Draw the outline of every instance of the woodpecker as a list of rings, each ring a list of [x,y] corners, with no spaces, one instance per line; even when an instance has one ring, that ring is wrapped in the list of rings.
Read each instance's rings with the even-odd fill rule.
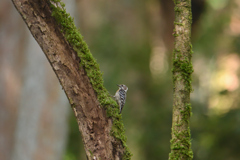
[[[119,88],[116,92],[114,97],[116,100],[119,106],[120,114],[122,110],[126,101],[126,94],[128,90],[128,87],[126,85],[122,84],[121,85],[117,85]]]

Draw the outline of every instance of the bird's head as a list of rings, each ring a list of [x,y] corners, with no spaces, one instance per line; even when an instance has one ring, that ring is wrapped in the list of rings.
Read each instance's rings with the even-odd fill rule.
[[[123,89],[126,93],[128,89],[128,87],[126,85],[122,84],[118,85],[116,85],[120,88],[118,89]]]

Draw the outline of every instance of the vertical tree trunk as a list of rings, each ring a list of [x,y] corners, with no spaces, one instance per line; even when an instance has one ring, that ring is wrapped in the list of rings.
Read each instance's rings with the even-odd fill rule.
[[[108,91],[103,86],[102,76],[98,65],[93,57],[74,24],[72,18],[66,12],[63,3],[58,0],[12,0],[16,8],[27,25],[33,36],[41,47],[58,78],[65,92],[75,114],[82,137],[86,154],[88,159],[99,160],[106,160],[131,159],[131,154],[127,147],[124,129],[116,102],[110,97]]]
[[[173,82],[174,86],[173,93],[173,109],[172,128],[171,151],[169,155],[169,160],[189,160],[193,158],[193,154],[191,148],[191,137],[189,125],[189,121],[191,113],[190,94],[192,89],[191,84],[191,75],[193,71],[191,59],[192,55],[191,34],[192,13],[191,12],[191,0],[175,0],[175,9],[174,7],[175,13],[175,27],[173,35],[175,36],[175,40],[173,56]]]

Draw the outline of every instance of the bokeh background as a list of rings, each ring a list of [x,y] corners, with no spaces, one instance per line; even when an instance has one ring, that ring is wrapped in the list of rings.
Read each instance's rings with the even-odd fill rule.
[[[104,76],[104,84],[112,96],[117,89],[116,84],[126,84],[129,88],[127,102],[122,114],[128,139],[127,143],[133,154],[132,160],[166,160],[170,151],[172,98],[171,60],[174,40],[172,35],[174,15],[173,2],[169,0],[119,0],[115,1],[105,0],[65,0],[67,11],[74,17],[75,22],[94,56],[99,64]],[[19,14],[9,0],[0,0],[0,160],[86,160],[80,135],[76,121],[62,89],[44,54],[31,35]],[[240,160],[240,90],[239,86],[240,66],[240,0],[192,0],[193,21],[192,40],[194,53],[192,58],[194,69],[192,85],[194,90],[191,95],[192,109],[193,113],[191,119],[192,147],[194,154],[194,160]]]

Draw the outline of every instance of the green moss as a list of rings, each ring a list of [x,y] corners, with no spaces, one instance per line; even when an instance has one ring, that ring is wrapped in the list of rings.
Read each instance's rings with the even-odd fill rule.
[[[174,138],[170,141],[171,143],[171,150],[175,151],[169,154],[170,159],[172,160],[176,158],[179,159],[183,159],[179,157],[182,156],[184,156],[184,160],[185,159],[189,160],[193,158],[193,152],[190,150],[189,149],[191,145],[191,141],[189,137],[191,136],[190,134],[190,130],[188,127],[188,130],[179,132],[173,131],[175,138]]]
[[[190,50],[190,51],[191,56],[193,54],[192,45],[193,44],[189,44]]]
[[[89,150],[89,152],[91,156],[92,158],[93,156],[93,154],[91,150]]]
[[[185,104],[185,107],[183,111],[181,111],[181,115],[182,114],[184,118],[182,119],[185,120],[187,122],[189,122],[189,117],[191,116],[192,112],[191,113],[192,108],[190,103],[186,103],[188,104]]]
[[[180,156],[180,155],[185,157],[187,159],[192,159],[193,157],[193,152],[188,148],[191,148],[191,143],[190,136],[191,138],[190,129],[188,126],[186,130],[177,131],[176,129],[172,129],[172,133],[174,134],[175,138],[172,138],[170,142],[171,142],[171,150],[175,151],[174,152],[174,153],[175,154],[171,153],[168,155],[173,159]],[[191,104],[187,103],[184,109],[180,111],[182,117],[178,124],[175,124],[175,127],[184,127],[183,125],[187,123],[183,123],[184,121],[188,123],[187,124],[189,123],[189,119],[191,111]]]
[[[103,85],[103,81],[102,74],[100,70],[99,65],[93,57],[88,47],[79,31],[76,27],[74,23],[74,19],[70,17],[70,14],[66,12],[65,4],[59,0],[50,0],[51,3],[52,15],[60,26],[61,27],[61,31],[64,35],[69,44],[70,44],[77,53],[78,57],[80,57],[81,61],[79,66],[84,68],[95,92],[99,101],[101,106],[105,108],[107,113],[107,116],[113,118],[113,124],[111,132],[113,136],[121,141],[125,149],[124,159],[128,160],[131,159],[132,154],[126,144],[126,137],[121,115],[119,113],[118,106],[116,102],[111,97],[106,89]],[[72,100],[69,101],[73,104]]]
[[[174,9],[175,12],[181,12],[182,10],[178,7],[175,6]]]
[[[176,49],[175,49],[173,53],[173,66],[172,70],[173,74],[173,84],[175,84],[175,82],[178,78],[182,79],[184,80],[186,89],[190,92],[192,91],[192,87],[191,84],[192,80],[191,76],[193,72],[193,68],[192,63],[189,58],[184,58],[183,60],[181,53],[180,55],[180,50]],[[179,75],[175,75],[176,72],[180,73],[181,76],[179,77]],[[192,48],[190,52],[192,55]]]
[[[174,25],[178,25],[183,26],[183,23],[178,22],[174,21]]]
[[[175,37],[179,36],[179,33],[178,35],[175,31],[173,34],[174,38]]]

